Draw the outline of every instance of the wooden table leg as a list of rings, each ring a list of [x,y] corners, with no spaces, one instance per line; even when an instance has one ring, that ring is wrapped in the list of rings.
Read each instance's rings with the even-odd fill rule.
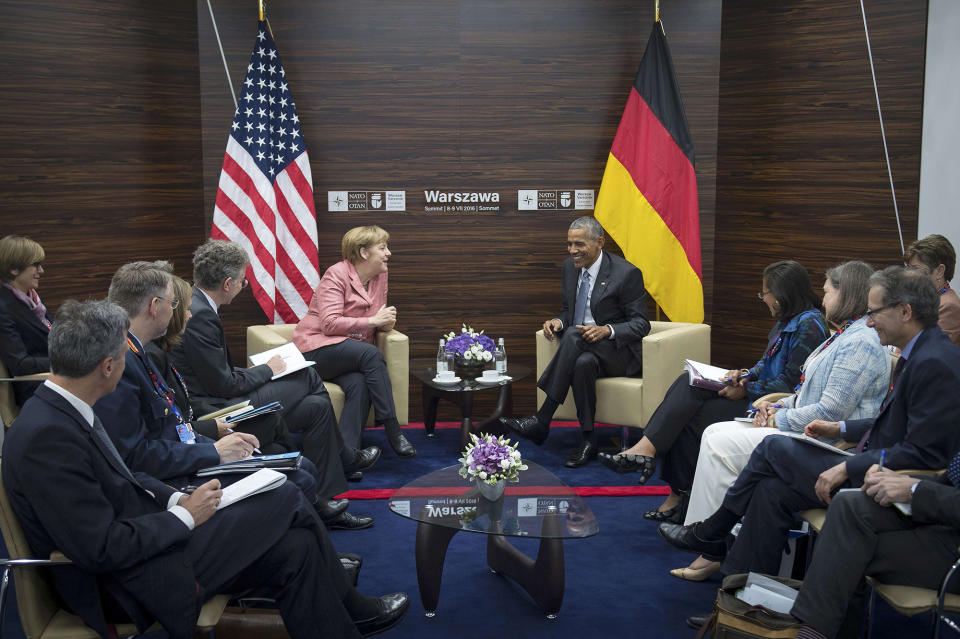
[[[488,535],[487,562],[491,569],[512,579],[527,591],[549,618],[556,618],[562,603],[565,585],[565,569],[562,539],[545,537],[541,539],[536,560],[529,558],[509,543],[503,535]],[[544,535],[560,535],[562,523],[561,514],[555,513],[549,513],[544,517],[542,529]]]
[[[437,608],[443,568],[447,549],[452,538],[459,530],[455,528],[450,528],[419,522],[417,528],[415,547],[416,551],[416,565],[419,589],[426,616],[433,617]]]

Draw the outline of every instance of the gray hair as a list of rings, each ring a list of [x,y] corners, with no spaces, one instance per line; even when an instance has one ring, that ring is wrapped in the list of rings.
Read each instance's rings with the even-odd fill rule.
[[[121,307],[106,300],[81,302],[69,299],[60,306],[48,338],[48,344],[51,369],[54,374],[70,378],[81,378],[94,371],[101,361],[108,357],[119,358],[123,356],[127,331],[130,323],[126,312]]]
[[[570,224],[569,229],[572,230],[581,229],[586,231],[587,236],[591,239],[600,239],[604,238],[604,230],[601,224],[592,216],[583,216],[576,219]]]
[[[130,317],[136,317],[150,302],[155,297],[165,297],[168,293],[173,269],[171,263],[164,261],[147,262],[143,260],[122,265],[115,273],[111,281],[108,294],[108,300],[122,307]]]
[[[216,289],[228,278],[239,279],[242,275],[250,261],[247,252],[240,244],[231,241],[210,239],[195,250],[193,258],[193,278],[196,285],[203,289],[210,290]]]
[[[927,275],[919,272],[912,271],[901,266],[891,266],[876,272],[870,278],[870,286],[884,288],[883,301],[884,306],[902,303],[909,304],[914,318],[925,328],[935,326],[939,318],[939,297],[937,289]]]

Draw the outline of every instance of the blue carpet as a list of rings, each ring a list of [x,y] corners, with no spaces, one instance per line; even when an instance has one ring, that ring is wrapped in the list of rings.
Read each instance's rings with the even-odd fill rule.
[[[600,522],[600,533],[593,538],[564,541],[567,586],[559,618],[549,621],[517,584],[486,569],[484,535],[460,533],[453,538],[447,554],[438,611],[434,618],[425,618],[417,587],[414,557],[415,523],[389,512],[385,500],[357,501],[350,510],[376,517],[376,526],[366,531],[335,531],[330,534],[338,550],[362,553],[365,559],[359,585],[362,592],[373,595],[401,590],[411,594],[411,611],[399,625],[384,635],[398,639],[430,637],[486,638],[492,636],[554,639],[559,635],[597,637],[692,638],[696,633],[685,626],[685,616],[710,611],[720,579],[716,576],[703,583],[686,582],[672,577],[666,571],[687,564],[693,556],[673,550],[657,537],[655,523],[642,519],[642,511],[655,508],[664,499],[660,496],[592,497],[586,499]],[[420,453],[413,459],[399,459],[386,448],[382,460],[351,489],[396,488],[428,472],[455,463],[459,453],[459,430],[438,428],[436,438],[427,439],[422,429],[411,428],[404,431]],[[554,471],[564,481],[573,486],[636,485],[634,475],[618,475],[595,463],[573,470],[562,467],[562,462],[580,438],[577,428],[554,428],[548,441],[540,448],[524,441],[519,445],[524,456]],[[874,634],[875,639],[898,639],[929,634],[931,616],[908,618],[898,615],[881,601],[877,606]],[[11,589],[3,637],[23,638]],[[537,540],[510,540],[530,557],[536,554]],[[364,443],[387,446],[382,429],[367,432]],[[619,437],[619,428],[603,429],[601,446],[615,447],[609,437]]]

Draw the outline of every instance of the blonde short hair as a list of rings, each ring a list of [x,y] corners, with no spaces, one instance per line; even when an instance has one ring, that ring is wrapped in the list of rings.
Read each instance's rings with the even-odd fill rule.
[[[15,235],[9,235],[0,239],[0,280],[5,282],[13,280],[15,276],[10,272],[14,270],[21,271],[33,264],[44,261],[45,255],[44,249],[36,242],[27,237]]]
[[[192,293],[192,287],[187,281],[173,274],[171,278],[174,293],[173,297],[179,303],[173,310],[166,333],[155,340],[164,351],[169,352],[182,342],[184,330],[187,322],[186,315],[191,303]]]
[[[349,230],[343,237],[341,245],[343,259],[353,262],[357,262],[363,259],[360,253],[361,249],[371,247],[381,243],[385,243],[389,241],[389,233],[380,227],[375,225],[356,227]]]

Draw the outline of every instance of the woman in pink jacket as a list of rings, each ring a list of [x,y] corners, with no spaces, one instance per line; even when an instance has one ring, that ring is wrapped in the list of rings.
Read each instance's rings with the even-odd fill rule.
[[[397,421],[390,380],[382,355],[373,343],[376,331],[391,331],[396,323],[396,308],[387,304],[388,261],[391,254],[388,247],[389,233],[377,226],[364,226],[350,229],[342,239],[342,260],[326,270],[314,294],[307,313],[295,329],[293,340],[306,359],[317,362],[316,369],[322,378],[338,384],[344,391],[346,401],[338,423],[346,446],[360,446],[362,431],[372,402],[376,422],[384,425],[388,441],[399,456],[411,457],[416,455],[416,450],[403,434]]]

